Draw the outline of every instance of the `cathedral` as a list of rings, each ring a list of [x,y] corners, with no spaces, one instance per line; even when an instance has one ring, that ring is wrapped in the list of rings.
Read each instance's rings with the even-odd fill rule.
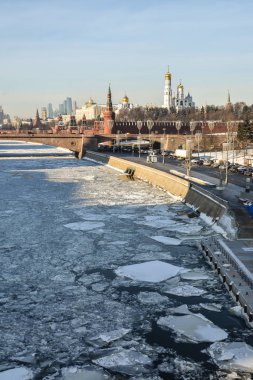
[[[173,108],[175,108],[177,112],[181,111],[186,108],[195,108],[195,104],[193,101],[192,97],[189,92],[185,97],[184,92],[184,87],[180,80],[180,82],[177,88],[176,96],[172,96],[172,92],[171,79],[172,77],[169,71],[169,69],[165,75],[164,100],[163,107],[168,109],[169,111]]]

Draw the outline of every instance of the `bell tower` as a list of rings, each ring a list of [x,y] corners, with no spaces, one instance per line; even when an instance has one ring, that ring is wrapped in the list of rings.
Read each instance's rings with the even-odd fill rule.
[[[172,103],[172,97],[171,80],[171,73],[169,72],[169,68],[168,66],[168,70],[166,74],[165,75],[165,79],[164,94],[164,98],[163,107],[168,109],[169,110],[171,109]]]

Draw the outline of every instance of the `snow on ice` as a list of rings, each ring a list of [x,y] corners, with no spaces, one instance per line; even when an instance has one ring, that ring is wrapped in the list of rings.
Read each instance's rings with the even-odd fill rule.
[[[118,372],[123,373],[130,375],[135,375],[140,373],[145,372],[145,366],[152,366],[152,360],[146,355],[139,352],[134,349],[118,349],[108,355],[92,360],[94,363],[104,368],[113,370]]]
[[[253,373],[253,347],[250,346],[243,342],[221,342],[215,343],[210,346],[207,351],[213,359],[216,364],[222,369],[235,370],[239,370],[247,372]]]
[[[188,297],[195,296],[199,296],[206,293],[206,291],[190,285],[185,284],[187,285],[181,285],[171,288],[167,289],[165,292],[169,294],[172,294],[178,296]]]
[[[213,324],[210,320],[206,319],[203,315],[199,314],[193,314],[193,313],[189,315],[177,316],[160,317],[157,323],[162,327],[168,328],[174,330],[178,335],[182,335],[186,337],[189,341],[194,342],[215,342],[220,341],[226,339],[228,335],[225,331]]]
[[[16,368],[11,369],[1,372],[0,373],[0,380],[31,380],[33,379],[33,375],[31,371],[28,369],[24,367],[18,367]]]
[[[124,266],[120,267],[115,271],[118,276],[122,276],[130,278],[134,280],[151,282],[155,283],[160,282],[175,276],[183,272],[188,270],[186,268],[180,267],[175,266],[161,261],[155,260],[156,261],[151,261],[143,263]]]
[[[182,240],[174,238],[162,236],[151,236],[151,239],[155,240],[166,245],[180,245],[182,241]]]
[[[197,271],[191,271],[184,273],[180,275],[181,279],[186,280],[204,280],[209,279],[209,276],[203,272]]]
[[[66,227],[71,229],[75,231],[88,231],[103,227],[104,227],[105,224],[102,222],[94,222],[88,221],[90,222],[79,222],[71,223],[64,225]]]

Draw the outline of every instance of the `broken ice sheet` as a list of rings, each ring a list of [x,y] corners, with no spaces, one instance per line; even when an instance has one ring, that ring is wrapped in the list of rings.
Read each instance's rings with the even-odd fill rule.
[[[182,241],[182,240],[174,238],[163,236],[151,236],[151,239],[155,240],[166,245],[180,245]]]
[[[186,268],[180,267],[175,266],[161,261],[155,260],[156,261],[151,261],[143,263],[124,266],[120,267],[115,271],[118,276],[122,276],[130,278],[134,280],[151,282],[155,283],[163,281],[187,270]]]
[[[0,380],[31,380],[33,379],[33,375],[30,369],[28,369],[24,367],[18,367],[16,368],[11,369],[1,372],[0,373]]]
[[[169,301],[168,297],[160,295],[159,293],[153,292],[140,292],[137,297],[140,302],[144,304],[150,305],[151,304],[156,304],[165,303]]]
[[[186,297],[197,296],[201,296],[201,295],[206,293],[207,292],[203,289],[200,289],[196,287],[189,285],[180,285],[178,286],[164,290],[166,293],[178,296]]]
[[[186,273],[184,273],[180,275],[181,279],[186,280],[202,280],[209,279],[209,276],[203,272],[197,271],[190,271]]]
[[[63,380],[108,380],[112,378],[109,375],[105,374],[100,370],[96,369],[91,368],[93,367],[81,368],[74,367],[71,367],[67,368],[63,368],[62,371]]]
[[[209,303],[200,303],[199,305],[203,308],[207,310],[208,310],[212,311],[217,312],[221,311],[222,306],[221,304]]]
[[[88,231],[96,229],[103,227],[104,227],[105,224],[102,222],[94,222],[88,221],[86,222],[79,222],[71,223],[64,225],[66,227],[75,231]]]
[[[102,339],[104,342],[108,343],[112,341],[120,339],[122,337],[127,334],[132,330],[130,329],[121,328],[121,329],[110,331],[106,333],[103,333],[98,336],[98,338]]]
[[[213,359],[216,364],[222,369],[233,370],[239,370],[247,372],[253,373],[253,347],[250,346],[243,342],[226,342],[222,343],[215,343],[210,346],[207,351]]]
[[[146,366],[152,366],[152,360],[148,356],[143,354],[139,352],[134,349],[119,349],[112,352],[105,356],[92,360],[94,363],[107,369],[110,369],[122,373],[130,375],[136,375],[141,373],[146,372]]]
[[[192,314],[190,315],[176,316],[160,317],[157,323],[162,327],[168,328],[174,330],[178,335],[182,335],[186,337],[190,342],[215,342],[223,340],[227,338],[228,334],[223,330],[217,326],[200,314]]]

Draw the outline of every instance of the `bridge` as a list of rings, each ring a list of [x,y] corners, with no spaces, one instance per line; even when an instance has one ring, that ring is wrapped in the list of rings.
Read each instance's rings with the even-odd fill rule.
[[[44,145],[48,145],[68,149],[75,153],[76,158],[82,159],[85,153],[86,149],[96,150],[98,145],[98,140],[96,136],[87,136],[80,134],[29,134],[10,133],[6,134],[0,134],[0,140],[11,140],[29,142],[35,142],[40,143]]]

